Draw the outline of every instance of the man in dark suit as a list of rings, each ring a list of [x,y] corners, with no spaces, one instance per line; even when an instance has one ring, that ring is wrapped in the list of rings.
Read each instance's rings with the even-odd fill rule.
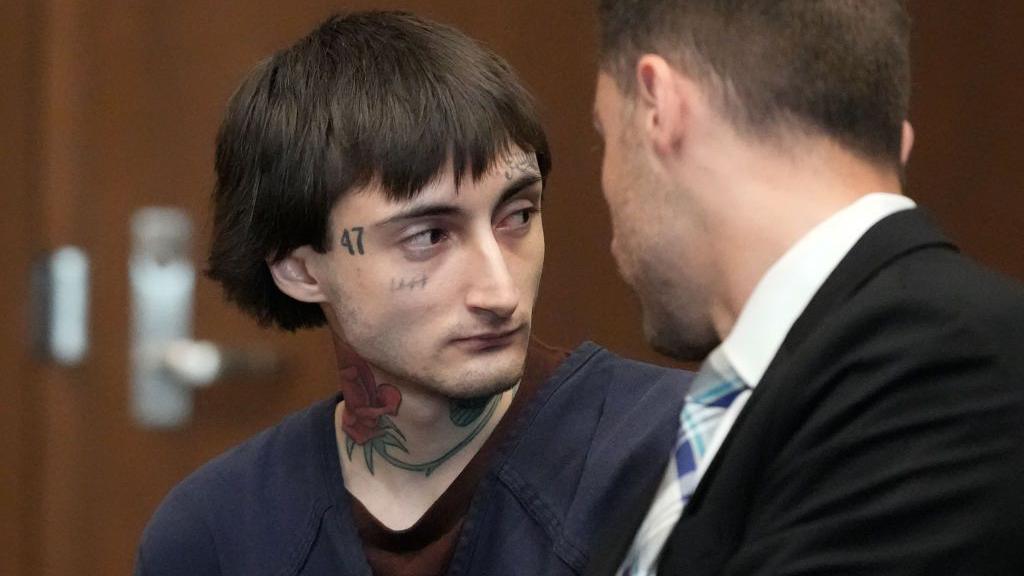
[[[909,96],[908,16],[899,0],[733,0],[601,0],[602,60],[594,121],[605,142],[602,187],[613,218],[615,259],[643,303],[646,334],[654,347],[678,359],[706,359],[682,409],[680,436],[662,478],[625,510],[589,569],[592,574],[873,574],[1024,574],[1024,289],[963,257],[902,191],[903,172],[914,134],[906,121]]]

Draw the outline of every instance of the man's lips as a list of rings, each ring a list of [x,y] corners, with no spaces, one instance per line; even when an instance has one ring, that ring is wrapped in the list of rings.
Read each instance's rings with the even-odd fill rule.
[[[454,339],[453,343],[466,347],[475,348],[487,348],[505,345],[515,339],[523,330],[525,326],[521,325],[507,330],[483,332],[467,336]]]

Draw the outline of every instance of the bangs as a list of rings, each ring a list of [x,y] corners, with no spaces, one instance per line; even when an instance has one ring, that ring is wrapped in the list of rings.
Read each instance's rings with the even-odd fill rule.
[[[331,26],[333,32],[347,36],[344,49],[323,52],[331,60],[319,68],[337,72],[332,85],[331,114],[326,127],[329,145],[328,172],[337,177],[328,187],[341,191],[378,182],[391,200],[409,200],[451,166],[457,186],[466,173],[477,179],[513,146],[536,155],[543,177],[550,167],[549,149],[530,95],[524,90],[514,72],[498,57],[462,34],[441,25],[425,26],[418,19],[405,22],[406,26],[372,35],[354,34],[345,27],[362,28],[357,14]]]
[[[256,65],[233,96],[217,137],[214,240],[210,253],[208,275],[223,284],[227,296],[265,323],[274,323],[288,330],[324,324],[324,317],[318,305],[295,302],[277,290],[266,266],[305,244],[322,253],[330,247],[329,217],[340,197],[370,185],[379,185],[388,199],[407,201],[451,168],[457,187],[467,174],[476,181],[513,146],[535,155],[544,180],[552,167],[549,148],[532,99],[508,65],[494,53],[454,29],[404,13],[371,11],[331,17],[305,38]]]

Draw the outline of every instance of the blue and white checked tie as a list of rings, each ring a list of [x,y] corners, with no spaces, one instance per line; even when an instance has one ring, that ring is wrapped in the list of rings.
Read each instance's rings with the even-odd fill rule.
[[[664,544],[694,492],[700,479],[701,468],[722,417],[733,402],[747,390],[747,386],[731,367],[720,346],[714,350],[704,363],[694,380],[681,412],[679,435],[669,467],[652,505],[618,573],[623,576],[643,576],[655,573],[658,557]]]

